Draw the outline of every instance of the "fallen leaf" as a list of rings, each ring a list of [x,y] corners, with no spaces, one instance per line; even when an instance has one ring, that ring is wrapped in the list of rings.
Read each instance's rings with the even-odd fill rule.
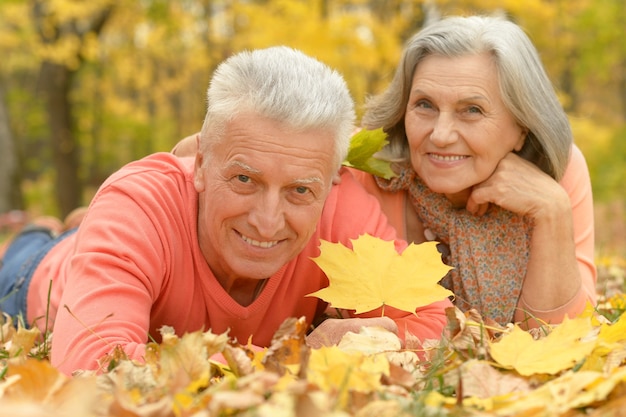
[[[211,365],[209,361],[208,351],[205,345],[204,336],[201,331],[186,334],[179,338],[171,335],[164,335],[162,344],[158,346],[158,379],[163,383],[167,383],[173,391],[186,386],[192,381],[210,374]]]
[[[626,314],[622,314],[616,322],[612,324],[607,324],[605,323],[601,325],[599,334],[598,339],[605,342],[610,344],[618,342],[626,341]]]
[[[598,377],[593,383],[588,385],[577,395],[573,398],[569,404],[569,408],[580,408],[594,403],[598,401],[604,401],[611,393],[617,385],[626,382],[626,368],[617,368],[607,377],[602,373],[597,373]]]
[[[528,376],[535,374],[555,374],[572,367],[591,353],[595,346],[596,340],[582,341],[593,329],[589,318],[585,317],[570,320],[566,318],[562,323],[556,326],[550,334],[538,340],[534,340],[530,334],[516,325],[511,332],[506,334],[497,342],[490,342],[490,354],[494,360],[504,367],[514,369],[522,375]]]
[[[496,369],[487,362],[474,359],[472,359],[463,363],[460,369],[461,380],[463,396],[470,397],[486,398],[508,394],[515,392],[526,392],[530,391],[530,385],[527,379],[518,376],[514,374],[501,372]]]
[[[365,326],[360,329],[359,333],[351,332],[347,332],[341,339],[337,346],[341,349],[347,352],[360,352],[367,355],[392,351],[397,351],[401,349],[401,341],[395,333],[380,327]]]
[[[401,405],[396,401],[388,401],[379,400],[371,402],[361,409],[356,413],[355,417],[401,417],[408,416],[406,417],[413,415],[402,409]]]
[[[26,356],[34,346],[41,333],[40,333],[39,329],[35,327],[30,329],[26,329],[21,325],[19,325],[17,331],[12,335],[12,339],[7,343],[10,357],[14,357],[20,355],[20,354]]]
[[[511,396],[506,397],[498,401],[493,401],[493,409],[499,415],[511,416],[516,415],[532,415],[531,411],[542,411],[540,415],[551,416],[559,416],[572,409],[572,402],[578,396],[585,391],[587,387],[599,378],[602,374],[595,372],[576,372],[568,371],[555,379],[549,381],[536,389],[521,395]]]
[[[50,415],[87,416],[95,416],[103,404],[96,389],[96,377],[86,377],[78,379],[69,378],[54,368],[49,362],[29,358],[22,363],[12,364],[9,368],[6,379],[0,382],[0,391],[2,395],[2,404],[28,403],[40,405],[40,410],[46,410]]]
[[[414,313],[417,308],[443,299],[454,294],[437,283],[452,268],[442,263],[440,254],[436,248],[437,242],[425,242],[418,245],[411,244],[399,255],[393,241],[386,241],[366,234],[353,241],[353,251],[339,243],[321,242],[321,255],[313,259],[328,276],[330,286],[307,295],[318,297],[328,302],[334,307],[355,310],[356,314],[370,311],[387,305],[405,311]]]
[[[262,360],[265,369],[284,375],[285,373],[298,374],[306,358],[308,358],[308,347],[305,342],[305,338],[308,327],[307,323],[304,317],[298,319],[290,318],[285,320],[274,335],[270,346],[267,350]]]
[[[311,350],[307,374],[307,380],[326,392],[337,392],[341,407],[346,407],[350,391],[368,393],[376,391],[381,385],[381,376],[389,374],[389,363],[383,355],[367,355],[357,352],[348,353],[335,346]]]

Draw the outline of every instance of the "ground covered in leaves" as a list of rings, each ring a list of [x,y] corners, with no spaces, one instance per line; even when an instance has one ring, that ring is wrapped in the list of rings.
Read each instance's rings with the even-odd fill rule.
[[[625,266],[616,261],[599,264],[600,304],[579,317],[557,326],[526,332],[514,326],[503,328],[482,318],[475,312],[448,311],[448,325],[445,338],[439,342],[426,342],[425,348],[409,338],[403,349],[395,335],[376,328],[365,328],[358,334],[348,334],[338,346],[311,350],[304,343],[305,325],[296,318],[286,321],[275,335],[273,345],[264,352],[256,352],[229,339],[227,334],[197,332],[178,337],[169,328],[162,329],[163,343],[149,345],[146,363],[141,364],[126,360],[121,352],[115,352],[103,362],[105,371],[99,374],[87,373],[66,377],[51,367],[47,359],[47,345],[36,330],[15,329],[9,321],[3,324],[0,345],[0,416],[71,416],[199,416],[377,416],[626,416],[626,297],[623,290]]]

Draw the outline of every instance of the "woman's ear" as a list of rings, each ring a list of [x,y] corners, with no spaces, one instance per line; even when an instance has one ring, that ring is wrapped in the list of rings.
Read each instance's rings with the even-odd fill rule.
[[[526,128],[522,128],[521,132],[520,137],[515,146],[514,149],[516,152],[520,152],[524,145],[529,132],[530,131]]]

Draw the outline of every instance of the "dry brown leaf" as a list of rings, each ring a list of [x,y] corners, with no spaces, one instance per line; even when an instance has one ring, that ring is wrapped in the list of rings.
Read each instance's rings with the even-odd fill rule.
[[[390,401],[378,400],[369,403],[364,407],[359,410],[355,415],[355,417],[407,417],[411,415],[402,409],[401,405],[396,401]]]
[[[487,358],[489,353],[489,346],[488,342],[498,337],[508,330],[491,320],[484,320],[476,310],[472,309],[464,313],[456,307],[450,307],[446,308],[447,324],[445,331],[446,342],[454,350],[461,353],[467,357],[478,357]]]
[[[41,334],[38,328],[27,329],[20,325],[19,324],[17,331],[12,336],[11,340],[7,344],[10,357],[15,357],[19,355],[26,356],[33,348],[37,340]]]
[[[463,363],[460,369],[462,391],[463,397],[476,397],[484,399],[491,397],[499,396],[516,392],[526,392],[530,391],[530,385],[527,379],[523,378],[511,373],[502,372],[497,370],[488,363],[483,361],[473,359]]]
[[[365,355],[359,352],[346,352],[335,346],[311,350],[307,373],[307,380],[324,391],[338,393],[339,405],[344,408],[347,406],[350,392],[370,393],[375,391],[380,387],[382,375],[389,375],[389,363],[384,355]]]
[[[291,318],[284,321],[274,336],[270,346],[262,360],[266,370],[278,373],[280,375],[284,375],[285,373],[298,374],[300,369],[304,368],[308,357],[309,349],[305,342],[306,334],[308,327],[305,317],[298,318],[300,319]]]
[[[602,405],[589,414],[587,414],[587,417],[626,417],[626,396],[621,396],[623,397],[613,399]]]
[[[237,344],[227,344],[224,349],[223,355],[227,362],[230,370],[237,377],[248,375],[254,372],[253,359],[254,355],[249,349]]]
[[[395,333],[381,327],[365,326],[360,328],[359,333],[348,332],[342,337],[337,346],[341,349],[347,352],[360,352],[367,355],[391,351],[397,351],[401,349],[402,345],[401,341]]]
[[[15,334],[16,330],[15,326],[13,325],[13,321],[11,317],[5,313],[1,313],[0,318],[0,347],[4,347],[4,345],[12,339],[14,334]]]
[[[41,361],[33,359],[28,359],[24,362],[11,364],[8,370],[6,379],[0,383],[0,390],[2,394],[2,404],[17,403],[25,403],[38,404],[42,411],[64,415],[90,416],[95,415],[101,405],[102,399],[97,392],[95,377],[87,377],[72,379],[62,374],[50,365],[49,361]]]

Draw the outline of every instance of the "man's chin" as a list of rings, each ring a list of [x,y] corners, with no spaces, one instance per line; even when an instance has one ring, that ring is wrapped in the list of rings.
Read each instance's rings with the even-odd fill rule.
[[[277,262],[275,259],[270,262],[241,262],[239,268],[236,268],[241,272],[240,276],[242,276],[251,279],[265,279],[270,277],[277,273],[287,262]]]

